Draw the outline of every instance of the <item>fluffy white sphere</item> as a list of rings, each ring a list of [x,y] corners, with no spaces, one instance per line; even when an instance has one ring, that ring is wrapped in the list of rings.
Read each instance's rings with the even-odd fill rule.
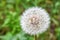
[[[49,15],[44,9],[37,7],[34,7],[27,9],[23,14],[21,17],[21,21],[20,19],[21,23],[20,21],[23,31],[24,31],[29,34],[33,35],[40,34],[44,32],[48,29],[50,23],[50,19]]]

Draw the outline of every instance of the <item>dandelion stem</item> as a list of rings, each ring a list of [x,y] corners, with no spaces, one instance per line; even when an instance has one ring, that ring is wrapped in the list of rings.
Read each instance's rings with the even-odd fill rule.
[[[34,35],[34,40],[38,40],[38,39],[37,35]]]

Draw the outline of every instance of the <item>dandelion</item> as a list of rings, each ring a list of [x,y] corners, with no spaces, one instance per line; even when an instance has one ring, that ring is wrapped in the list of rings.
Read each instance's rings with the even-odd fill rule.
[[[50,19],[49,15],[44,9],[37,7],[34,7],[27,9],[23,14],[21,17],[21,22],[20,22],[22,27],[20,28],[24,29],[22,30],[29,34],[32,35],[42,34],[44,32],[48,29],[50,23]]]

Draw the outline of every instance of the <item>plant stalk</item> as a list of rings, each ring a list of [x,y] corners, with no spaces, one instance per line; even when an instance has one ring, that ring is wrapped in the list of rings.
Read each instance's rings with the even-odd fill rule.
[[[34,35],[34,40],[38,40],[38,39],[37,35]]]

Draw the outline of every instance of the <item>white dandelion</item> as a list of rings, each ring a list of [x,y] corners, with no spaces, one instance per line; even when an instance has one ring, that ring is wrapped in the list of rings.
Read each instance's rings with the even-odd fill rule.
[[[49,15],[44,9],[37,7],[34,7],[27,9],[23,14],[21,17],[21,23],[20,21],[23,31],[24,31],[29,34],[33,35],[40,34],[44,32],[48,29],[50,23],[50,19]]]

